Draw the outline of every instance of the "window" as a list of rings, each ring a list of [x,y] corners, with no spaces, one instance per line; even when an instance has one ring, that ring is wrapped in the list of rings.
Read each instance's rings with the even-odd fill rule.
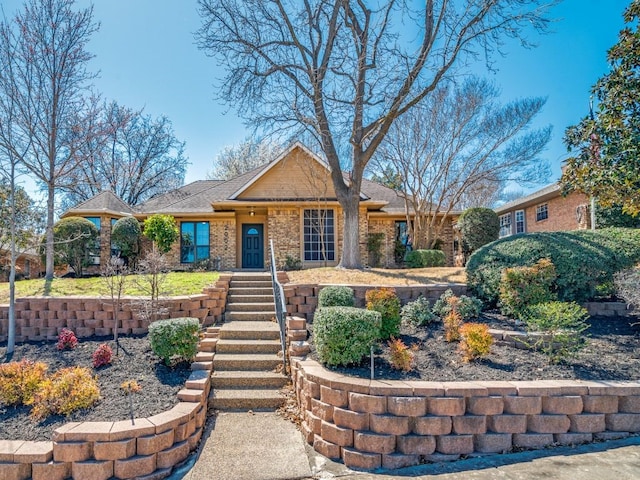
[[[101,217],[84,217],[88,220],[95,225],[98,231],[98,237],[95,244],[93,246],[89,246],[89,263],[93,265],[100,265],[100,244],[101,222]]]
[[[508,236],[512,234],[511,223],[511,213],[507,213],[499,217],[500,223],[500,227],[499,236],[500,238]]]
[[[334,217],[334,211],[329,209],[304,209],[304,220],[303,232],[304,238],[304,261],[331,261],[335,260],[335,240]]]
[[[541,204],[543,205],[538,205],[536,208],[536,221],[540,221],[544,220],[548,218],[548,204]]]
[[[88,220],[94,224],[99,232],[100,232],[101,228],[101,218],[99,217],[84,217]]]
[[[209,222],[181,222],[181,263],[193,263],[202,260],[209,259],[210,253],[209,234],[210,236]]]
[[[517,234],[526,232],[525,231],[525,215],[524,210],[519,210],[515,212],[515,233]]]

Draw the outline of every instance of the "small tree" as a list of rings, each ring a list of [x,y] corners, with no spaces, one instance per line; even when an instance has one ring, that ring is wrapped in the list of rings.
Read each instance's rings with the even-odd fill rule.
[[[141,240],[142,232],[138,220],[133,217],[123,217],[115,222],[111,234],[111,241],[114,247],[118,250],[120,255],[131,268],[135,269],[141,249]]]
[[[161,317],[160,316],[168,311],[162,304],[159,297],[164,294],[163,287],[169,267],[165,255],[156,251],[148,253],[139,263],[138,271],[139,275],[135,277],[136,284],[148,297],[140,302],[139,314],[147,321],[152,322]]]
[[[179,238],[179,229],[173,216],[169,215],[156,214],[147,218],[144,222],[143,234],[146,238],[150,239],[161,253],[167,253],[171,250],[172,246]]]
[[[118,334],[119,320],[118,316],[120,308],[121,298],[125,287],[127,276],[129,272],[128,268],[124,263],[123,259],[118,257],[112,256],[107,264],[102,268],[102,276],[104,283],[111,298],[113,313],[113,318],[114,342],[116,346],[116,356],[119,352]]]
[[[462,235],[463,252],[467,255],[487,244],[498,239],[500,227],[498,215],[492,210],[488,208],[479,207],[467,209],[459,218],[458,226]]]
[[[78,276],[82,276],[83,268],[89,264],[89,254],[98,241],[99,233],[95,225],[90,221],[82,217],[68,217],[61,220],[55,224],[53,229],[56,258],[60,264],[68,264]]]

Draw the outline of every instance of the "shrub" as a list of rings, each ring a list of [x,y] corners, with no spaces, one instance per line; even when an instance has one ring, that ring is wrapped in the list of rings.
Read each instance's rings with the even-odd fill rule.
[[[58,350],[62,350],[73,349],[77,347],[78,341],[73,331],[66,328],[63,328],[60,332],[58,336],[57,347]]]
[[[184,360],[190,360],[196,355],[199,338],[198,334],[200,328],[198,318],[176,318],[153,322],[149,326],[149,335],[151,347],[154,353],[160,357],[166,365],[169,365],[173,359]]]
[[[444,328],[445,332],[445,340],[448,342],[452,342],[460,340],[460,334],[459,330],[462,324],[462,318],[459,312],[454,308],[448,314],[444,316],[443,321]]]
[[[414,352],[418,349],[417,345],[412,346],[411,348],[407,347],[401,339],[393,338],[387,342],[390,349],[390,360],[391,366],[395,369],[407,372],[412,371],[415,356]]]
[[[301,270],[302,268],[302,261],[298,258],[296,258],[290,255],[286,255],[285,262],[284,267],[283,265],[283,270],[288,271],[292,271]]]
[[[498,239],[500,227],[499,217],[492,209],[480,207],[475,208],[470,208],[464,211],[460,216],[458,220],[458,226],[461,233],[463,250],[465,254],[469,254],[485,245]]]
[[[408,268],[418,268],[441,267],[446,265],[446,258],[444,252],[440,250],[412,250],[406,254],[405,263]]]
[[[28,405],[32,403],[35,394],[45,379],[45,374],[48,366],[42,362],[34,362],[30,360],[24,359],[18,362],[12,362],[0,364],[0,403],[7,406]]]
[[[134,217],[124,217],[117,220],[113,226],[111,233],[111,241],[115,248],[119,251],[121,256],[127,259],[128,264],[134,268],[141,250],[141,242],[142,232],[138,220]]]
[[[616,274],[614,278],[616,292],[619,297],[629,304],[637,308],[640,308],[640,268],[635,268],[621,271]]]
[[[507,268],[502,272],[500,286],[500,303],[502,314],[511,315],[520,319],[527,307],[534,304],[548,302],[555,299],[555,294],[550,290],[556,277],[555,268],[552,262],[546,258],[540,260],[530,267],[523,266]]]
[[[582,334],[589,326],[585,321],[589,316],[587,310],[574,302],[554,302],[540,303],[529,306],[526,310],[524,318],[528,332],[542,332],[546,338],[540,336],[532,346],[537,348],[549,356],[551,362],[558,362],[575,354],[584,344]]]
[[[464,295],[456,297],[451,289],[447,289],[434,304],[433,309],[433,313],[441,318],[445,317],[450,313],[452,309],[450,301],[451,297],[457,299],[456,309],[461,316],[462,321],[466,321],[478,317],[482,310],[482,302],[477,298]]]
[[[432,311],[428,300],[425,297],[421,296],[414,301],[408,303],[401,308],[401,318],[402,322],[416,327],[425,326],[436,321],[436,316]]]
[[[341,365],[357,364],[366,356],[379,337],[382,322],[380,313],[351,307],[336,306],[338,307],[324,307],[317,310],[314,319],[314,340],[318,357],[323,364],[336,366]]]
[[[320,290],[318,297],[318,307],[329,307],[340,306],[353,307],[355,304],[354,292],[351,288],[344,286],[328,286]]]
[[[92,356],[93,367],[98,368],[111,363],[113,352],[110,346],[106,343],[98,346],[98,347],[94,352]]]
[[[369,254],[369,261],[371,266],[376,267],[380,266],[380,264],[382,257],[382,242],[384,238],[384,233],[379,232],[377,233],[370,233],[367,238],[367,250]]]
[[[77,410],[91,407],[101,398],[97,380],[88,368],[75,366],[61,369],[44,381],[34,398],[31,415],[34,419],[41,420],[45,418],[50,414],[68,415]]]
[[[394,289],[390,288],[378,288],[380,289],[368,290],[365,295],[366,305],[367,309],[379,312],[381,314],[382,324],[380,331],[380,339],[386,339],[398,335],[400,330],[400,324],[401,320],[400,313],[401,304],[399,299],[396,295]]]
[[[60,220],[53,226],[55,259],[57,264],[66,264],[70,266],[77,276],[82,276],[83,268],[89,265],[89,258],[91,253],[99,255],[99,232],[96,226],[90,221],[82,217],[68,217]]]
[[[147,238],[154,242],[158,249],[162,253],[166,253],[170,251],[173,244],[179,239],[179,230],[174,217],[170,215],[154,214],[147,218],[144,222],[143,235]]]
[[[505,268],[517,266],[532,266],[540,259],[547,258],[554,264],[557,276],[554,284],[559,300],[582,302],[594,298],[598,285],[612,281],[614,274],[623,269],[631,267],[640,261],[640,230],[612,228],[594,231],[550,232],[534,233],[503,238],[480,249],[473,254],[467,263],[466,271],[469,290],[486,304],[494,305],[498,302],[501,273]]]
[[[473,361],[489,354],[493,343],[493,338],[489,332],[489,328],[486,324],[476,323],[466,323],[459,328],[460,340],[459,349],[463,356],[465,362]]]

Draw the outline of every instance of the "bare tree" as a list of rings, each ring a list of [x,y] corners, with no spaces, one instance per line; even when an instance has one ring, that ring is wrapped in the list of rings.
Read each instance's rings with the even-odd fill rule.
[[[549,166],[538,157],[550,138],[551,127],[533,130],[529,127],[546,100],[539,98],[521,99],[502,106],[496,102],[500,92],[487,81],[471,78],[458,87],[453,85],[441,86],[415,108],[405,114],[395,122],[372,163],[382,176],[392,174],[394,179],[400,179],[408,216],[415,213],[412,235],[415,248],[433,248],[452,212],[465,207],[464,202],[486,189],[492,196],[508,182],[530,185],[546,180]]]
[[[113,318],[114,342],[116,346],[116,355],[119,355],[119,343],[118,339],[119,319],[119,314],[122,296],[124,292],[127,279],[129,272],[128,267],[124,264],[124,260],[113,255],[102,269],[102,278],[110,297],[113,311]]]
[[[263,139],[257,140],[249,138],[236,145],[225,147],[217,156],[212,171],[207,174],[208,179],[217,179],[226,180],[247,172],[260,166],[269,163],[278,157],[283,151],[282,146],[274,142]]]
[[[96,104],[87,100],[84,94],[93,75],[85,68],[91,57],[85,47],[91,36],[99,27],[92,21],[93,7],[78,11],[73,10],[74,0],[27,0],[22,11],[18,12],[12,22],[0,22],[0,88],[4,96],[10,97],[15,106],[14,127],[18,133],[14,137],[14,150],[25,152],[20,160],[47,192],[46,258],[46,279],[52,279],[54,266],[53,231],[55,200],[55,190],[63,178],[73,171],[77,163],[76,153],[86,139],[80,134],[86,130],[81,127],[95,111],[91,107]]]
[[[164,286],[168,272],[170,271],[170,265],[165,255],[155,249],[147,253],[143,259],[139,262],[137,275],[133,278],[137,287],[147,296],[138,302],[138,313],[146,322],[150,323],[157,320],[169,312],[161,297],[165,295]]]
[[[479,56],[489,59],[502,45],[504,37],[514,37],[526,43],[521,33],[529,27],[543,32],[547,25],[545,0],[470,0],[462,2],[431,0],[424,2],[345,0],[198,0],[203,24],[197,34],[198,45],[228,69],[219,89],[219,96],[258,128],[293,135],[310,132],[330,164],[333,184],[344,215],[344,232],[340,266],[350,268],[361,267],[359,244],[359,196],[364,170],[396,119],[431,94],[454,69]]]
[[[184,142],[180,142],[175,136],[170,120],[165,115],[155,119],[138,111],[110,102],[102,105],[96,125],[87,124],[87,137],[91,140],[84,143],[75,153],[79,166],[65,180],[60,186],[65,195],[64,201],[66,206],[72,206],[88,199],[104,190],[110,190],[129,205],[137,205],[156,195],[175,189],[183,184],[188,161],[184,154]]]

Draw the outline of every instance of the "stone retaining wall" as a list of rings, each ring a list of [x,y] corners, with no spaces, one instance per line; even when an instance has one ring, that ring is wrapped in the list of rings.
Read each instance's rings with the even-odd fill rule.
[[[30,297],[16,299],[15,307],[16,317],[16,342],[28,341],[55,340],[62,327],[72,329],[78,337],[103,336],[113,335],[113,305],[110,298],[102,297]],[[231,275],[221,274],[214,286],[204,288],[202,294],[197,295],[170,297],[163,300],[163,304],[170,312],[163,316],[167,318],[188,317],[198,318],[205,327],[221,319],[226,305],[226,298]],[[142,334],[147,332],[149,323],[139,312],[142,298],[123,297],[118,315],[121,334]],[[9,305],[0,305],[0,342],[7,341]]]
[[[307,442],[318,452],[330,458],[341,460],[350,468],[370,470],[382,467],[392,469],[416,465],[424,461],[433,462],[455,460],[462,455],[501,453],[516,448],[543,448],[553,444],[574,444],[625,437],[640,432],[640,381],[633,382],[560,380],[448,382],[371,380],[351,377],[329,371],[317,362],[304,359],[309,347],[304,341],[291,341],[289,349],[292,359],[292,380],[303,418],[302,429]],[[289,337],[301,340],[304,323],[303,318],[293,317],[288,320]]]
[[[288,316],[289,315],[299,316],[311,321],[317,305],[317,299],[319,291],[329,285],[317,284],[295,284],[285,283],[283,287]],[[457,295],[464,295],[466,292],[466,285],[457,283],[450,284],[439,284],[423,285],[401,286],[393,287],[402,304],[403,305],[411,301],[416,300],[419,296],[423,296],[433,303],[449,288]],[[346,285],[353,289],[356,301],[356,307],[365,307],[365,295],[366,291],[382,287],[373,285]],[[280,281],[284,280],[284,276],[278,276]]]

